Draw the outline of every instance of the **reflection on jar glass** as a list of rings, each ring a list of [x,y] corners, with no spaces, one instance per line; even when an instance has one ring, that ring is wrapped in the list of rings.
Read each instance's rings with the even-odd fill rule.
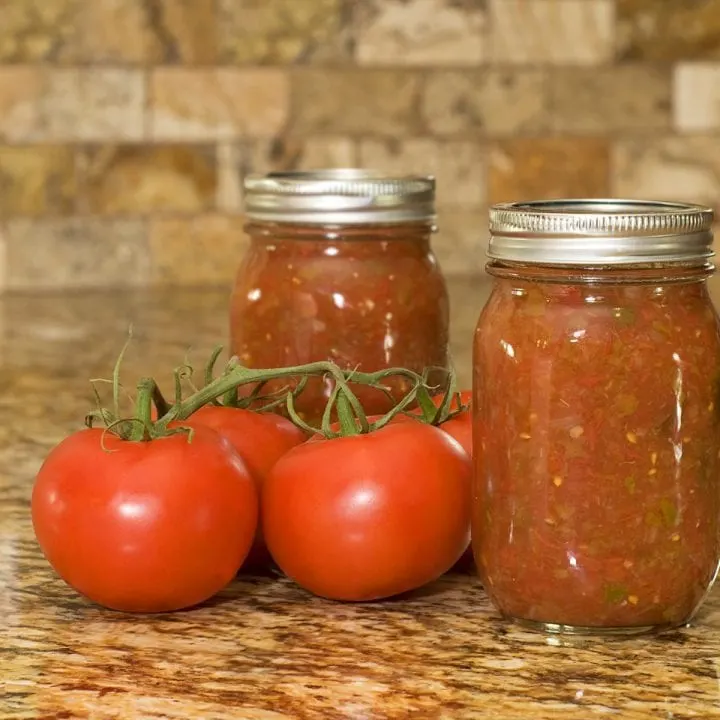
[[[495,277],[494,289],[477,325],[474,362],[474,428],[477,453],[474,492],[473,546],[483,581],[492,600],[505,616],[548,631],[633,633],[683,624],[693,616],[714,581],[720,555],[720,328],[707,290],[712,214],[708,209],[670,204],[594,201],[554,201],[493,208],[490,273]]]
[[[275,367],[296,365],[322,360],[333,360],[343,367],[372,371],[399,365],[420,372],[427,366],[448,366],[448,302],[445,283],[429,244],[434,222],[434,183],[428,178],[389,178],[374,172],[346,170],[273,175],[247,179],[248,233],[252,242],[239,270],[231,304],[231,348],[242,364],[252,367]],[[311,381],[295,403],[303,417],[317,423],[333,388],[329,382]],[[383,412],[390,408],[390,401],[381,391],[362,389],[357,392],[368,414]],[[396,398],[407,389],[400,380],[391,387]],[[280,383],[265,389],[279,389]]]

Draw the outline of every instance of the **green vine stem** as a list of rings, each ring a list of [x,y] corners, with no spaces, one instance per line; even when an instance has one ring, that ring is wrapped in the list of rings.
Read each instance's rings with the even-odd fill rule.
[[[308,377],[301,377],[294,387],[287,385],[267,394],[262,393],[268,381],[257,383],[249,394],[241,397],[235,388],[230,389],[221,399],[216,398],[208,404],[244,409],[251,408],[258,412],[270,411],[286,403],[287,392],[292,392],[297,396],[304,390]],[[215,347],[204,369],[204,382],[206,386],[213,382],[215,373],[215,367],[224,347],[220,345]],[[235,355],[229,362],[235,365],[240,364],[238,359]]]
[[[107,429],[123,439],[136,442],[146,441],[188,430],[178,426],[202,407],[232,393],[236,394],[239,387],[246,384],[261,385],[271,380],[296,378],[301,389],[309,377],[332,377],[364,430],[369,427],[359,402],[347,385],[349,377],[354,382],[381,388],[383,379],[390,376],[403,376],[409,379],[415,387],[423,381],[420,375],[404,368],[395,368],[375,373],[345,372],[333,362],[324,361],[289,367],[265,369],[251,369],[239,365],[237,358],[231,358],[222,374],[212,379],[212,370],[206,373],[206,379],[211,378],[205,386],[183,399],[181,389],[182,376],[187,376],[189,369],[186,364],[175,370],[175,401],[171,406],[165,399],[153,378],[143,378],[137,385],[138,393],[134,418],[121,418],[119,406],[120,378],[120,365],[127,346],[127,342],[113,369],[113,412],[104,408],[98,402],[98,409],[87,416],[86,423],[91,428],[94,420],[101,419]],[[159,417],[153,422],[151,414],[153,402],[157,408]],[[287,397],[290,404],[296,392],[288,390]]]
[[[231,360],[225,373],[182,401],[177,403],[154,424],[157,431],[167,427],[169,423],[186,419],[203,406],[246,384],[255,384],[284,378],[317,376],[315,377],[332,376],[336,383],[346,383],[345,374],[339,366],[329,361],[321,361],[304,365],[267,369],[252,369],[241,366]],[[422,382],[421,376],[403,368],[396,368],[382,373],[352,373],[353,382],[371,385],[380,383],[378,377],[384,377],[389,375],[404,376],[416,382]]]
[[[462,404],[461,395],[457,388],[457,376],[453,369],[431,367],[425,369],[423,374],[424,382],[422,386],[418,388],[416,399],[417,404],[424,422],[437,426],[469,410],[469,404]],[[438,385],[429,385],[429,376],[437,374],[441,371],[445,376],[443,382]],[[436,405],[429,390],[436,390],[435,395],[443,394],[441,404]],[[454,400],[456,407],[452,408]]]
[[[158,416],[160,417],[168,413],[171,407],[158,386],[153,380],[153,386],[152,401],[157,411]]]
[[[151,439],[152,435],[152,402],[157,386],[155,382],[152,378],[144,378],[139,381],[137,388],[138,393],[135,410],[136,414],[135,418],[136,422],[132,423],[128,439],[135,442],[145,441]]]
[[[330,438],[371,432],[387,425],[398,415],[404,414],[426,423],[437,425],[468,409],[461,404],[454,371],[441,368],[428,368],[421,375],[405,368],[390,368],[370,373],[357,370],[344,370],[330,360],[282,368],[252,369],[240,365],[237,357],[231,357],[221,374],[215,378],[214,368],[222,351],[221,345],[213,351],[204,373],[205,385],[183,399],[182,383],[192,377],[193,370],[187,361],[174,371],[174,403],[167,401],[153,378],[142,378],[138,384],[134,417],[125,418],[120,416],[120,367],[131,338],[129,336],[114,366],[112,378],[112,411],[103,407],[96,388],[93,384],[98,409],[88,414],[85,422],[90,428],[96,420],[104,422],[106,432],[111,432],[128,441],[143,442],[178,433],[193,434],[181,424],[206,404],[219,404],[222,398],[229,406],[257,406],[258,402],[264,403],[260,409],[266,410],[285,405],[291,420],[306,432]],[[311,426],[300,417],[295,409],[295,399],[303,390],[310,377],[330,377],[335,383],[319,428]],[[395,403],[390,411],[371,422],[350,385],[364,385],[383,392]],[[386,380],[399,376],[410,382],[410,390],[396,403]],[[287,379],[289,384],[268,395],[262,395],[263,388],[268,382]],[[245,385],[253,385],[252,391],[238,402],[238,389]],[[428,380],[440,370],[444,373],[443,382],[432,386]],[[438,408],[433,401],[431,392],[440,390],[444,396]],[[152,419],[153,404],[157,411],[157,420]],[[453,399],[457,399],[457,409],[451,410]]]
[[[344,372],[342,378],[335,377],[336,384],[325,408],[320,427],[313,427],[300,417],[295,408],[293,394],[288,394],[286,402],[288,414],[291,420],[308,434],[321,435],[328,439],[369,433],[380,429],[391,423],[396,416],[403,414],[410,415],[408,409],[418,404],[418,394],[426,393],[430,397],[426,374],[421,375],[405,369],[393,368],[372,373],[362,373],[355,371]],[[382,381],[389,377],[402,375],[412,381],[412,387],[388,412],[375,420],[370,422],[359,400],[350,387],[350,383],[369,385],[376,388],[382,388]],[[429,423],[424,415],[411,415],[417,421]],[[454,371],[449,371],[449,385],[454,382]],[[438,410],[430,399],[434,413]],[[337,417],[337,422],[333,422],[333,416]]]

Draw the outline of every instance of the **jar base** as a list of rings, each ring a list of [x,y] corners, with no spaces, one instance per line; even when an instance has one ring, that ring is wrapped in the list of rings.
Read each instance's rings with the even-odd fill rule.
[[[506,616],[506,619],[523,628],[551,635],[568,635],[580,637],[611,637],[618,638],[657,634],[680,627],[687,623],[670,623],[658,625],[623,627],[608,627],[578,626],[536,621]]]

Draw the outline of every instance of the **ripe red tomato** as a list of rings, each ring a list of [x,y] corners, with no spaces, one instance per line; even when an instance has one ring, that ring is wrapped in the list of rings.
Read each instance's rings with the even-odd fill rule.
[[[412,590],[434,580],[451,568],[469,545],[471,460],[458,443],[436,427],[414,422],[396,422],[372,433],[328,440],[314,440],[294,448],[278,461],[264,484],[261,500],[263,524],[267,546],[280,568],[301,586],[319,596],[340,600],[361,601],[379,599]]]
[[[196,427],[191,442],[185,433],[146,442],[128,442],[100,429],[86,429],[68,437],[52,450],[37,475],[32,496],[32,520],[39,545],[55,571],[74,589],[100,605],[128,612],[163,612],[193,606],[213,596],[233,578],[250,549],[257,526],[258,492],[249,471],[227,440],[208,428]]]
[[[230,407],[208,405],[197,411],[184,424],[196,427],[201,425],[212,428],[225,437],[244,460],[254,479],[260,492],[265,479],[276,462],[293,447],[305,441],[306,437],[305,433],[287,419],[273,413],[261,413],[250,410]],[[270,564],[271,558],[264,542],[261,523],[259,522],[253,546],[243,566],[244,570],[257,570]]]

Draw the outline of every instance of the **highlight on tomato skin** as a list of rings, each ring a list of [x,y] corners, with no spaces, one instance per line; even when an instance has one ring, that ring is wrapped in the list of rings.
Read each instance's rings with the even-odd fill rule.
[[[373,601],[411,591],[437,579],[454,565],[469,546],[471,461],[457,442],[436,427],[410,420],[391,424],[367,434],[312,441],[290,450],[274,467],[264,485],[261,499],[262,519],[267,546],[280,569],[303,588],[322,597],[344,601]]]
[[[40,548],[58,575],[78,592],[99,605],[126,612],[168,612],[195,606],[216,594],[232,580],[250,550],[257,527],[259,493],[246,465],[226,440],[210,428],[195,427],[191,443],[186,433],[175,434],[145,442],[126,441],[100,429],[86,429],[70,435],[51,451],[37,475],[31,499],[32,522]]]

